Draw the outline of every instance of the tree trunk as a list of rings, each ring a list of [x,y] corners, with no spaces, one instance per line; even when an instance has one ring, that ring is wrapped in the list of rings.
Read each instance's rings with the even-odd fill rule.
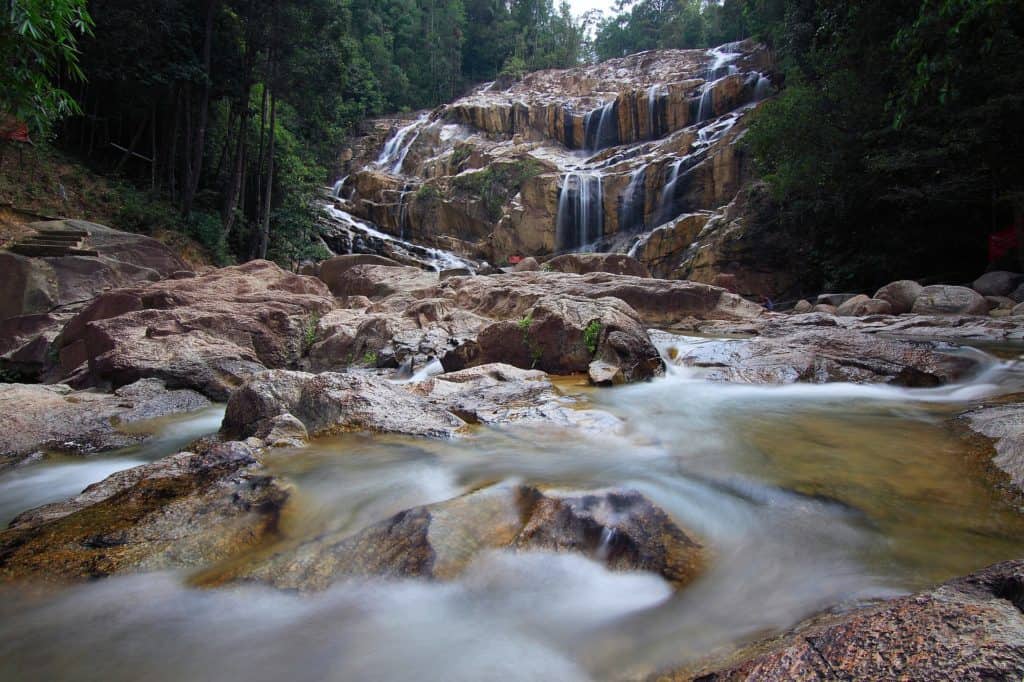
[[[190,216],[201,177],[208,117],[210,94],[212,78],[211,71],[211,62],[214,20],[218,0],[207,0],[207,7],[204,31],[203,56],[204,80],[199,102],[198,118],[194,138],[189,137],[191,148],[186,160],[187,169],[187,183],[183,189],[182,212],[185,217]]]
[[[270,227],[270,215],[274,169],[276,106],[276,98],[272,90],[270,96],[270,112],[269,135],[266,180],[263,199],[261,234],[259,257],[265,259],[268,251]]]

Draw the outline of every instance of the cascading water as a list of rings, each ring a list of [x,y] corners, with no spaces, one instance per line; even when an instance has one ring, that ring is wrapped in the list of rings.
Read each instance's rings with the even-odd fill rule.
[[[410,149],[418,137],[422,125],[428,118],[424,115],[409,125],[399,129],[386,143],[376,162],[377,166],[393,174],[400,174],[406,158]]]
[[[603,235],[603,186],[601,173],[593,171],[580,171],[567,174],[564,179],[560,193],[556,223],[557,248],[562,251],[571,251],[580,249],[599,240]]]
[[[714,90],[719,81],[726,77],[738,73],[738,68],[730,63],[742,56],[737,43],[731,43],[709,50],[711,61],[705,73],[705,83],[702,87],[697,117],[697,123],[710,119],[714,114]]]
[[[616,100],[612,100],[600,108],[590,112],[584,117],[585,147],[587,151],[594,152],[616,145],[619,141],[619,136],[617,119],[615,114]]]
[[[647,166],[635,170],[631,173],[630,180],[622,196],[619,214],[619,232],[632,232],[642,230],[645,226],[644,216],[646,194],[645,190]]]
[[[333,184],[331,191],[331,197],[337,199],[342,198],[341,193],[343,190],[345,184],[350,176],[345,176],[340,179]]]
[[[660,94],[661,84],[656,84],[649,87],[647,92],[648,114],[648,139],[655,139],[659,138],[660,128],[658,124],[657,109],[657,105]]]

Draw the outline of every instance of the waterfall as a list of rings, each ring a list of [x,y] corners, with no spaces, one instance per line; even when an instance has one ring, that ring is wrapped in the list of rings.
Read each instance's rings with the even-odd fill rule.
[[[616,145],[619,141],[618,122],[615,115],[616,100],[613,100],[597,109],[587,113],[584,120],[585,150],[595,152],[608,147]]]
[[[331,197],[335,199],[340,199],[343,188],[349,177],[350,176],[344,176],[332,185]]]
[[[659,95],[659,90],[661,86],[658,83],[649,87],[647,92],[648,108],[648,121],[649,139],[657,139],[659,131],[657,123],[657,102]]]
[[[714,88],[720,80],[734,74],[738,73],[737,67],[731,63],[742,56],[737,42],[710,49],[709,54],[711,60],[704,74],[705,82],[701,89],[700,103],[698,109],[697,124],[714,116]]]
[[[619,212],[619,232],[637,231],[645,227],[644,215],[646,194],[645,185],[647,166],[634,170],[631,174],[630,181],[625,190]]]
[[[424,114],[412,123],[398,130],[386,143],[376,162],[377,166],[393,174],[401,173],[403,165],[411,147],[419,136],[419,127],[428,118]]]
[[[557,249],[564,251],[572,251],[593,243],[603,237],[603,187],[601,173],[590,171],[572,172],[565,176],[559,198],[556,226]]]

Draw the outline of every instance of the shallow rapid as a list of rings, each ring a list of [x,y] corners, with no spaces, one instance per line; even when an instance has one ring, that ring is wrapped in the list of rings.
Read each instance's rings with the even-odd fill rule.
[[[1016,363],[985,356],[980,374],[956,387],[917,389],[843,384],[760,387],[709,383],[693,370],[672,366],[666,378],[627,387],[595,391],[574,378],[557,380],[561,390],[622,419],[618,432],[595,435],[556,427],[484,429],[459,442],[352,434],[269,455],[268,466],[295,486],[294,503],[281,522],[286,537],[359,530],[411,506],[437,502],[498,481],[521,481],[565,490],[635,487],[699,537],[712,553],[710,566],[700,579],[677,593],[653,574],[611,572],[595,562],[574,555],[492,552],[478,557],[455,582],[353,580],[308,598],[252,585],[204,590],[191,586],[189,575],[172,573],[114,578],[53,593],[4,592],[0,597],[0,679],[151,680],[405,680],[425,677],[448,680],[617,679],[634,677],[789,627],[820,610],[913,591],[1000,560],[1024,556],[1024,516],[998,488],[984,449],[956,425],[955,415],[983,399],[1024,390],[1024,372]],[[33,477],[50,477],[58,498],[115,465],[152,460],[154,449],[118,458],[52,462],[0,477],[0,514],[7,520],[19,506],[53,500],[38,493]],[[163,455],[182,446],[183,425],[167,424]],[[677,345],[702,343],[701,339],[679,338]]]

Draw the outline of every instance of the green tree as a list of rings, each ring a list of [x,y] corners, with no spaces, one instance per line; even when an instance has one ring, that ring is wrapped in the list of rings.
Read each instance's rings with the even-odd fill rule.
[[[0,82],[0,109],[8,115],[25,122],[38,133],[45,134],[57,120],[79,111],[77,103],[61,85],[63,79],[82,80],[84,75],[78,64],[77,38],[90,32],[92,21],[86,7],[86,0],[10,0],[8,9],[0,14],[0,60],[5,70]]]

